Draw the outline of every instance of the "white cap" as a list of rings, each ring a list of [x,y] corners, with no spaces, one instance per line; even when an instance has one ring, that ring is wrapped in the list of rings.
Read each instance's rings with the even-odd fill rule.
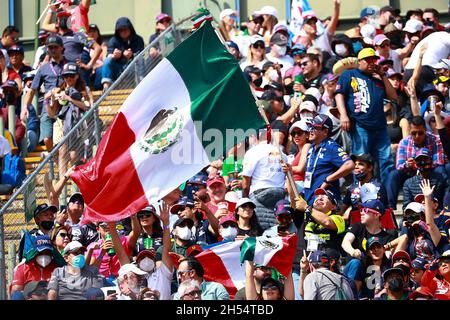
[[[243,205],[243,204],[250,203],[255,207],[256,207],[255,203],[251,200],[248,198],[244,197],[240,199],[239,200],[236,205],[236,209],[237,208]]]
[[[286,31],[288,34],[289,32],[287,25],[283,23],[277,23],[273,28],[273,30],[272,34],[279,31]]]
[[[134,264],[128,263],[129,264],[122,265],[119,270],[118,275],[119,278],[123,278],[123,276],[131,272],[132,272],[137,275],[145,275],[148,273],[140,269]]]
[[[278,17],[278,13],[276,9],[272,6],[263,6],[259,11],[255,11],[254,15],[255,14],[259,15],[263,15],[263,14],[275,16],[277,19]]]
[[[86,249],[79,241],[70,241],[72,242],[68,243],[64,249],[63,255],[65,255],[69,253],[77,250],[81,248]]]
[[[450,70],[450,59],[440,59],[439,62],[435,63],[436,64],[430,65],[430,66],[435,69],[443,69]]]
[[[225,9],[220,12],[220,20],[224,20],[222,19],[226,16],[232,15],[236,15],[236,12],[233,10],[229,8],[227,9]]]
[[[421,203],[415,202],[410,202],[406,207],[404,211],[405,213],[407,210],[411,210],[417,213],[424,213],[425,211],[424,207]]]
[[[403,31],[411,33],[414,33],[422,31],[423,27],[423,23],[420,21],[416,19],[411,19],[407,21],[404,28],[403,27]]]
[[[314,87],[310,87],[312,88],[308,88],[304,93],[304,95],[310,95],[314,96],[317,100],[319,102],[321,98],[321,94],[319,89]]]
[[[297,128],[303,131],[308,132],[309,130],[309,126],[308,124],[312,123],[312,118],[308,117],[307,118],[303,118],[300,120],[293,123],[289,130],[289,133],[293,133],[291,132],[296,128]]]
[[[376,29],[374,25],[370,24],[365,24],[365,25],[361,27],[360,32],[362,37],[365,38],[369,38],[373,40],[376,34]]]
[[[360,194],[361,202],[363,203],[367,201],[377,199],[378,197],[378,192],[380,188],[376,186],[372,183],[366,183],[362,185],[360,189]]]
[[[258,41],[263,41],[264,43],[264,38],[262,36],[258,35],[252,35],[250,38],[250,44],[252,45]]]
[[[300,104],[300,106],[299,111],[302,112],[304,110],[310,111],[312,112],[316,112],[316,108],[315,104],[311,101],[305,101]]]

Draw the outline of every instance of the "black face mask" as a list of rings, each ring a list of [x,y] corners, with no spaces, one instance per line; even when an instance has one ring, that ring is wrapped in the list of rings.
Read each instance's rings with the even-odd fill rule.
[[[263,79],[262,77],[258,78],[253,81],[253,83],[256,87],[260,87],[262,83]]]
[[[359,181],[362,181],[365,177],[366,179],[367,173],[363,172],[362,172],[354,174],[355,178]]]
[[[14,105],[16,102],[16,97],[13,92],[6,91],[8,92],[4,92],[5,100],[8,105]]]
[[[42,229],[46,230],[50,230],[52,229],[54,225],[54,221],[43,221],[39,223],[41,224],[40,225]]]
[[[404,286],[403,281],[401,278],[392,278],[388,280],[388,287],[390,291],[397,293],[402,291]]]
[[[432,21],[428,18],[424,23],[425,27],[426,26],[434,27],[434,22]]]

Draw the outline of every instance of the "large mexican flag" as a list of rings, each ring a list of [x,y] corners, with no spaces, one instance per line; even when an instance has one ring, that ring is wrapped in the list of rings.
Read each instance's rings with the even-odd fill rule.
[[[157,65],[134,90],[124,103],[111,126],[105,134],[93,159],[88,163],[77,168],[71,177],[79,187],[85,199],[85,218],[94,221],[115,221],[129,216],[146,206],[159,200],[251,133],[247,129],[257,129],[263,127],[264,123],[258,111],[249,87],[236,60],[228,52],[215,33],[210,21],[206,22]],[[235,138],[228,138],[240,130]]]

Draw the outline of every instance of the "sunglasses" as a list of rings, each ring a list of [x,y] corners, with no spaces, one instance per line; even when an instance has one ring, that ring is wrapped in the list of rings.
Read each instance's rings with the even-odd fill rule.
[[[67,233],[59,233],[59,236],[62,238],[66,238],[66,237],[70,239],[72,238],[72,235],[71,235]]]
[[[362,208],[361,211],[362,213],[366,214],[370,213],[375,214],[380,214],[379,212],[373,209],[369,208]]]
[[[262,287],[262,290],[266,291],[269,290],[276,290],[279,288],[275,285],[266,285]]]
[[[152,213],[142,213],[140,214],[139,214],[136,216],[140,219],[144,218],[148,218],[152,216]]]
[[[411,131],[411,135],[414,136],[423,136],[425,133],[425,131]]]
[[[398,258],[394,260],[394,264],[396,262],[405,262],[409,263],[410,261],[406,258]]]
[[[301,131],[294,131],[290,134],[293,136],[298,136],[296,135],[301,136],[307,132]]]
[[[201,290],[195,290],[184,294],[183,296],[188,296],[192,297],[201,296],[201,292],[202,294]]]
[[[262,49],[265,48],[265,43],[262,41],[258,41],[254,43],[253,46],[255,49],[260,48]]]
[[[309,62],[310,61],[303,61],[305,62],[301,62],[300,65],[301,66],[307,66]]]
[[[240,207],[244,209],[249,209],[247,208],[253,209],[254,208],[253,205],[252,205],[248,203],[246,204],[244,204],[240,206]]]

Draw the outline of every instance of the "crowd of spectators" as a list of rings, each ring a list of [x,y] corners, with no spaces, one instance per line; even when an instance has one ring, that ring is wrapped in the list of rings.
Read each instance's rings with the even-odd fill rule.
[[[340,14],[340,0],[331,0],[332,16],[321,21],[313,12],[304,13],[301,31],[297,32],[278,20],[277,9],[266,5],[248,17],[244,31],[236,24],[237,14],[229,8],[220,13],[218,29],[229,51],[238,61],[268,125],[258,133],[235,146],[222,158],[214,162],[158,202],[117,223],[83,220],[84,198],[79,192],[70,195],[67,208],[59,208],[56,200],[72,169],[61,166],[65,174],[50,189],[49,204],[39,204],[34,213],[36,228],[24,235],[19,251],[19,260],[9,292],[11,299],[214,300],[233,298],[222,283],[205,280],[205,269],[195,256],[217,242],[238,241],[251,237],[299,237],[290,275],[284,277],[273,267],[245,262],[245,285],[234,295],[234,299],[257,300],[399,300],[450,299],[450,191],[450,145],[448,128],[450,65],[450,25],[442,26],[436,9],[410,10],[404,17],[392,6],[363,8],[357,26],[342,34],[335,34]],[[7,27],[2,36],[0,62],[3,92],[26,93],[22,108],[16,112],[22,122],[37,117],[29,107],[34,93],[42,96],[39,139],[51,150],[60,117],[59,134],[66,133],[93,101],[89,88],[100,84],[107,89],[131,59],[144,48],[144,42],[136,33],[129,19],[120,17],[104,56],[99,28],[87,23],[88,1],[83,0],[75,10],[64,1],[53,25],[50,18],[58,8],[51,8],[43,25],[52,34],[42,36],[45,42],[34,79],[27,73],[21,78],[23,53],[16,44],[19,33],[15,27]],[[171,22],[171,16],[160,14],[156,19],[155,39]],[[64,151],[74,165],[77,156],[69,143]],[[19,143],[24,131],[16,126],[15,138]],[[65,116],[58,117],[68,104]],[[404,197],[399,201],[400,189]]]

